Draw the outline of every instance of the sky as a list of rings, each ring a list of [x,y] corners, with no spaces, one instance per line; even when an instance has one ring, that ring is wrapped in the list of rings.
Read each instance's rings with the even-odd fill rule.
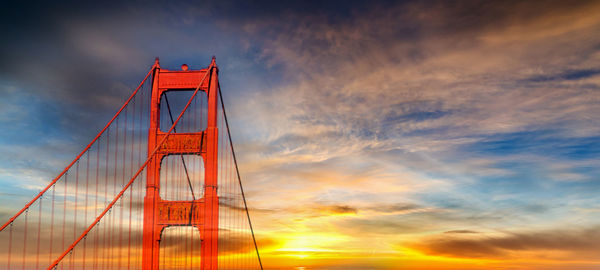
[[[127,3],[28,2],[2,8],[0,22],[4,39],[0,46],[0,218],[4,221],[46,184],[90,141],[138,84],[158,56],[162,67],[177,69],[184,62],[193,69],[206,67],[214,54],[244,183],[265,269],[597,269],[600,264],[600,58],[600,1],[320,1],[178,2],[135,1]]]

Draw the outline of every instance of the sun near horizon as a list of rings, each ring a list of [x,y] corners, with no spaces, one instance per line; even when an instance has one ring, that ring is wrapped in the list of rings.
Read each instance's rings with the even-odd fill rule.
[[[220,269],[235,269],[242,258],[258,266],[228,138],[232,139],[253,231],[264,269],[323,270],[462,269],[583,270],[600,268],[600,50],[600,2],[596,1],[288,1],[243,1],[101,3],[61,1],[5,4],[0,19],[4,38],[0,48],[0,223],[6,222],[55,178],[106,124],[147,74],[149,79],[114,124],[62,178],[41,200],[43,205],[35,204],[14,224],[1,233],[0,269],[44,269],[84,231],[87,220],[93,221],[143,162],[149,127],[137,123],[148,123],[152,73],[160,58],[160,68],[177,72],[197,71],[194,80],[217,75],[231,133],[220,138],[218,166],[198,158],[173,155],[162,161],[175,172],[158,175],[172,180],[174,187],[163,186],[163,197],[208,205],[212,185],[203,185],[204,166],[218,167],[229,184],[218,187],[219,204],[221,223],[218,253]],[[96,267],[120,268],[141,264],[142,239],[130,235],[142,235],[144,188],[136,181],[116,205],[99,224],[119,229],[92,231],[86,239],[88,253],[78,252],[71,268],[93,261]],[[201,263],[199,231],[175,228],[165,240],[161,261],[173,269],[198,268]],[[168,95],[173,108],[162,105],[161,132],[167,132],[190,96]],[[179,223],[207,224],[190,202],[160,206],[180,214]],[[207,117],[210,96],[208,83],[190,103],[191,116]],[[114,181],[90,197],[63,192],[87,190],[81,181]],[[173,132],[200,132],[209,124],[187,115],[180,120],[190,128]],[[218,130],[225,132],[225,116],[218,114]],[[96,235],[114,235],[110,243],[96,240]],[[189,135],[191,141],[205,140],[203,135]],[[75,209],[82,210],[73,217],[63,213]],[[57,210],[37,215],[38,208]],[[107,257],[104,267],[94,256]],[[207,151],[202,143],[195,152]]]

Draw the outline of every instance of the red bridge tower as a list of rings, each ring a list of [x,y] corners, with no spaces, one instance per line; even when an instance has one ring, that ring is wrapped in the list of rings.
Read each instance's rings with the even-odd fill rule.
[[[161,69],[157,59],[152,77],[151,112],[148,145],[150,155],[167,133],[160,131],[160,108],[161,96],[168,91],[193,91],[198,87],[207,94],[207,123],[205,131],[189,133],[171,133],[165,141],[151,158],[147,168],[146,195],[144,199],[143,239],[142,269],[147,270],[159,270],[159,255],[161,236],[164,229],[171,226],[193,226],[199,230],[201,239],[201,270],[216,270],[218,259],[218,233],[219,199],[217,195],[218,129],[217,125],[218,85],[218,70],[214,58],[207,69],[174,71]],[[200,155],[204,163],[204,196],[191,201],[175,201],[163,200],[160,196],[161,181],[160,177],[161,163],[162,159],[169,155]]]

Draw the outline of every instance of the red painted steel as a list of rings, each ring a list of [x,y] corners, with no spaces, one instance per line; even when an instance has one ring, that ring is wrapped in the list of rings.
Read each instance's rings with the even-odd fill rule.
[[[170,134],[168,138],[159,148],[159,153],[164,155],[175,154],[189,154],[206,153],[206,145],[207,144],[203,143],[206,139],[204,132],[199,132],[197,133],[174,133]],[[163,132],[157,131],[157,139],[160,140],[167,135]]]
[[[93,222],[86,229],[47,269],[48,270],[54,269],[75,247],[79,243],[85,238],[88,234],[112,208],[123,195],[126,191],[133,183],[145,168],[149,169],[151,163],[155,161],[159,150],[161,145],[165,143],[177,124],[181,119],[183,115],[190,105],[197,93],[201,89],[200,85],[195,89],[195,90],[191,97],[179,115],[170,128],[165,134],[158,142],[154,142],[155,147],[151,150],[149,150],[149,154],[146,160],[133,176],[122,189]],[[154,266],[153,262],[152,260],[150,265],[146,264],[145,257],[142,257],[142,269],[158,269],[158,264],[156,264],[156,268],[147,268]],[[217,71],[215,62],[213,57],[211,64],[208,69],[216,73]],[[214,268],[205,268],[203,264],[201,269],[216,269],[216,261],[217,255],[216,253],[210,258],[214,258],[215,261]],[[152,209],[157,209],[158,201],[154,201],[152,204]],[[153,68],[154,71],[161,68],[158,65],[158,59]],[[146,229],[146,219],[149,217],[145,215],[144,218],[144,230]],[[160,234],[165,227],[164,225],[157,234],[160,241]],[[152,250],[151,255],[158,255],[158,250]],[[143,246],[143,256],[147,255],[145,246]],[[146,237],[146,231],[143,232],[144,243],[145,245]],[[201,84],[205,80],[206,76],[202,78],[198,84]],[[152,212],[150,216],[154,219],[156,212]],[[217,211],[216,215],[218,216],[218,197],[217,200]],[[152,258],[158,262],[158,256]],[[210,213],[211,217],[215,214],[214,213]],[[206,215],[206,209],[203,215]],[[148,176],[150,176],[150,172],[148,172]],[[146,205],[144,205],[145,209],[146,212]],[[153,226],[154,228],[159,227],[157,226]],[[216,154],[216,149],[214,149],[214,150]],[[159,199],[161,197],[155,197]],[[203,231],[201,229],[201,234]],[[159,223],[157,222],[155,225]],[[203,228],[206,226],[202,226]],[[158,243],[156,243],[158,247]],[[204,248],[204,244],[202,247]],[[216,179],[216,173],[215,176]],[[66,191],[65,194],[66,197]],[[216,245],[215,248],[216,251]],[[203,262],[204,265],[204,259]]]
[[[218,133],[217,121],[218,97],[218,70],[214,58],[208,68],[199,70],[192,70],[172,71],[161,69],[157,60],[153,74],[152,84],[150,126],[148,138],[148,155],[146,194],[144,201],[142,269],[147,270],[159,270],[160,242],[162,233],[165,228],[171,226],[193,226],[199,230],[201,237],[201,270],[216,270],[218,255],[218,233],[219,199],[217,195]],[[193,90],[198,89],[207,92],[208,107],[206,131],[193,133],[166,134],[160,131],[160,107],[161,97],[164,92],[171,90]],[[200,155],[204,162],[205,175],[204,188],[204,198],[191,201],[172,201],[162,200],[160,196],[161,179],[160,178],[161,162],[164,157],[176,154]],[[210,80],[203,80],[208,75]]]
[[[248,256],[253,255],[244,248],[253,242],[258,262],[255,269],[262,267],[243,191],[218,80],[218,70],[214,58],[209,66],[199,70],[191,70],[185,65],[180,71],[162,70],[157,60],[146,77],[117,113],[84,150],[51,183],[20,211],[0,228],[0,240],[7,242],[8,258],[0,268],[39,269],[47,265],[47,270],[65,267],[72,269],[85,269],[88,264],[95,269],[128,269],[132,267],[150,270],[173,266],[178,268],[212,270],[221,268],[249,269],[253,263]],[[166,91],[188,91],[193,93],[177,117],[172,116]],[[41,256],[44,245],[45,231],[49,231],[49,256]],[[217,189],[220,184],[224,200],[221,210]],[[165,108],[160,102],[166,102],[170,122],[165,124]],[[143,199],[143,214],[133,207]],[[207,99],[195,99],[199,91],[205,91]],[[219,260],[219,238],[221,242],[221,256],[226,255],[228,260]],[[134,228],[136,224],[143,225],[142,232]],[[171,154],[178,159],[163,159]],[[205,126],[203,130],[196,130],[198,125]],[[183,155],[195,155],[187,160]],[[192,116],[183,117],[187,110]],[[247,210],[243,218],[241,209]]]

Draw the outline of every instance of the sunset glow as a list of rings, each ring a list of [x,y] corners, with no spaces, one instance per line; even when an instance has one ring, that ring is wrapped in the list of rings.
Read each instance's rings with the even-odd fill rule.
[[[158,58],[163,69],[205,69],[214,54],[249,210],[264,269],[316,270],[475,269],[591,270],[600,268],[600,1],[382,1],[266,2],[217,1],[202,4],[141,2],[128,4],[52,3],[6,7],[1,18],[4,37],[1,49],[0,94],[0,222],[4,223],[43,188],[77,155],[119,108]],[[219,265],[235,268],[234,259],[256,257],[249,230],[231,232],[247,242],[220,250]],[[166,259],[175,264],[199,264],[199,254],[182,263],[175,248]],[[0,250],[0,270],[9,262],[7,253]],[[65,201],[64,209],[85,208]],[[16,267],[36,257],[18,258]],[[110,258],[127,262],[124,252]],[[139,253],[142,247],[134,246],[128,252]],[[141,215],[132,224],[141,228]],[[41,245],[49,246],[50,240],[42,237]],[[227,207],[241,212],[241,204]],[[41,259],[51,260],[42,248]],[[15,226],[15,236],[24,230]]]

